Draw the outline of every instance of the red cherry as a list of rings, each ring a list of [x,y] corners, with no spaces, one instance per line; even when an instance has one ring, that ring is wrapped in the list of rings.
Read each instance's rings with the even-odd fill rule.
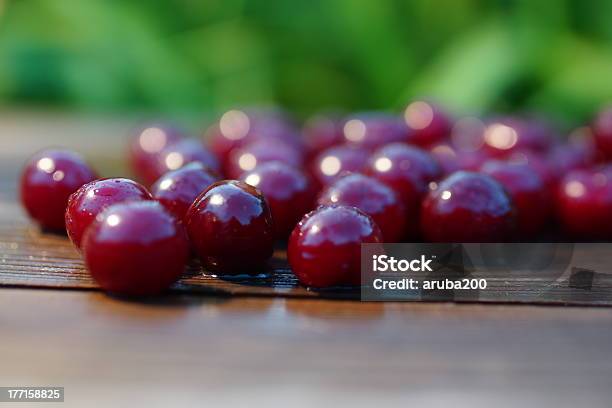
[[[433,146],[429,152],[436,160],[442,169],[444,175],[449,175],[456,171],[462,170],[473,171],[477,171],[491,156],[484,149],[472,150],[464,150],[456,148],[449,144],[445,143]]]
[[[315,116],[307,121],[304,126],[303,131],[308,157],[312,158],[324,150],[336,145],[344,143],[344,136],[343,129],[344,121],[332,116]]]
[[[545,153],[553,146],[555,138],[554,130],[546,123],[540,120],[514,117],[498,118],[488,125],[484,133],[484,146],[492,155],[503,156],[512,150],[521,149],[531,150],[535,152]]]
[[[214,272],[225,274],[235,274],[259,272],[273,253],[274,229],[272,217],[266,200],[258,189],[240,181],[221,181],[212,185],[197,198],[187,212],[186,224],[190,239],[204,267]]]
[[[471,172],[459,171],[451,175],[439,183],[436,189],[430,191],[423,202],[421,210],[421,227],[426,240],[434,242],[503,242],[513,237],[515,226],[515,215],[512,201],[499,183],[489,176]]]
[[[426,152],[418,148],[401,143],[394,143],[383,147],[375,152],[370,159],[366,173],[391,187],[398,195],[405,207],[408,220],[416,219],[421,199],[428,189],[429,183],[439,178],[442,174],[442,170],[434,158]]]
[[[64,229],[64,216],[69,196],[84,184],[94,180],[97,176],[80,155],[66,150],[46,150],[36,154],[28,160],[22,172],[20,182],[20,194],[22,205],[30,216],[44,228],[60,231]]]
[[[281,142],[298,150],[302,149],[301,141],[297,136],[297,132],[290,118],[284,112],[277,110],[240,110],[234,109],[224,113],[218,122],[211,126],[206,132],[205,137],[210,148],[220,160],[223,168],[226,168],[230,153],[235,149],[260,140],[271,140]]]
[[[83,240],[83,249],[86,265],[92,276],[104,290],[125,295],[150,295],[162,292],[178,279],[185,267],[189,254],[189,246],[183,227],[156,201],[134,201],[116,204],[108,208],[97,217],[86,231]]]
[[[406,221],[405,207],[391,188],[374,178],[355,173],[340,178],[323,190],[318,198],[318,205],[331,205],[335,204],[353,206],[361,210],[372,218],[379,227],[383,235],[385,242],[397,242],[405,235]]]
[[[572,170],[579,169],[589,168],[599,159],[598,154],[602,154],[601,151],[598,151],[591,131],[587,128],[578,128],[570,136],[568,143],[557,146],[551,150],[548,156],[548,160],[551,168],[554,173],[556,178],[560,178]]]
[[[547,156],[528,150],[517,150],[510,153],[503,158],[503,160],[511,164],[526,165],[532,169],[541,179],[547,188],[556,187],[556,182],[558,181],[558,177]]]
[[[487,160],[491,159],[491,155],[487,153],[484,149],[474,151],[466,152],[458,152],[456,159],[456,163],[460,170],[469,171],[477,171]]]
[[[158,156],[155,174],[157,177],[150,182],[153,183],[167,172],[178,169],[186,164],[194,162],[198,162],[215,171],[220,171],[220,166],[216,156],[209,151],[198,141],[194,139],[185,139],[166,147]]]
[[[612,159],[612,107],[608,107],[601,110],[594,119],[591,126],[597,148],[602,152],[606,159]]]
[[[429,152],[439,165],[442,171],[442,175],[448,175],[452,173],[461,169],[459,163],[456,150],[448,143],[442,143],[432,146],[429,150]]]
[[[527,164],[517,164],[493,160],[484,164],[481,171],[497,180],[506,190],[510,196],[517,211],[517,227],[521,238],[533,237],[543,230],[549,219],[552,202],[549,189],[546,183],[538,174],[537,170]]]
[[[243,174],[242,179],[248,184],[259,189],[264,195],[269,205],[274,222],[275,236],[279,239],[286,239],[295,226],[304,215],[313,208],[315,191],[312,182],[308,176],[298,169],[281,162],[267,162],[256,167],[253,171]]]
[[[340,176],[348,172],[357,172],[362,170],[366,164],[369,154],[367,150],[356,146],[348,145],[340,145],[332,147],[321,152],[311,163],[310,167],[313,178],[320,186],[324,186],[332,182]]]
[[[160,153],[170,145],[182,140],[184,134],[176,128],[166,125],[156,124],[152,124],[141,128],[134,132],[130,140],[129,147],[129,160],[132,170],[136,176],[146,184],[151,184],[159,177],[158,162],[158,157]]]
[[[451,121],[447,114],[437,106],[427,102],[421,101],[415,101],[407,106],[404,112],[404,119],[406,124],[411,131],[409,139],[410,143],[424,147],[430,146],[440,142],[450,136],[452,125]]]
[[[612,212],[612,165],[599,168],[575,170],[567,174],[560,183],[557,199],[558,215],[565,230],[574,237],[584,239],[603,239],[607,240],[612,239],[612,220],[610,216]]]
[[[270,140],[261,140],[234,150],[230,153],[225,170],[225,175],[230,178],[235,179],[240,178],[243,173],[251,171],[258,165],[264,163],[274,161],[279,161],[294,167],[301,167],[303,163],[302,153],[294,148],[281,142]]]
[[[485,125],[480,119],[473,117],[463,117],[456,122],[452,128],[450,141],[439,143],[430,148],[430,152],[437,160],[444,170],[445,176],[459,170],[477,171],[485,161],[489,159],[491,155],[487,150],[483,148],[484,140]]]
[[[220,180],[220,176],[213,170],[198,162],[192,162],[176,170],[171,171],[162,176],[152,187],[151,191],[154,198],[158,201],[172,214],[179,220],[183,220],[189,208],[198,195],[214,183]]]
[[[65,213],[65,224],[68,235],[76,247],[80,248],[83,235],[88,226],[93,222],[97,215],[110,206],[121,202],[132,201],[151,200],[152,197],[145,187],[129,179],[121,178],[107,178],[93,181],[82,186],[70,196]]]
[[[358,284],[360,280],[361,243],[382,243],[382,235],[379,228],[369,216],[356,208],[350,206],[333,206],[322,206],[306,215],[298,224],[291,234],[288,247],[288,259],[294,273],[303,285],[317,287],[325,287],[346,284]]]
[[[408,140],[406,133],[406,127],[399,118],[392,115],[378,112],[370,112],[360,114],[347,118],[343,126],[343,132],[345,143],[358,146],[368,150],[372,150],[384,145],[395,142],[400,142]]]

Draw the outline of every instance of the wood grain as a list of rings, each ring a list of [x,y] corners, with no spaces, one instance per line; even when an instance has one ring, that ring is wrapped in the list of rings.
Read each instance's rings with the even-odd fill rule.
[[[382,303],[281,298],[221,297],[183,295],[163,297],[149,303],[117,300],[98,292],[1,289],[0,296],[2,335],[0,383],[66,386],[66,406],[136,406],[157,407],[180,406],[358,406],[384,405],[389,406],[520,407],[609,407],[612,381],[612,308],[572,308],[435,303]]]

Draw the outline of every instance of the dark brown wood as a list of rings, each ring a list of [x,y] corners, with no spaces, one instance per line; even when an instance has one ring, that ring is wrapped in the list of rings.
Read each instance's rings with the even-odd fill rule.
[[[194,296],[167,296],[148,303],[117,300],[98,292],[2,289],[0,295],[2,335],[0,383],[14,385],[54,385],[66,387],[66,406],[144,406],[148,407],[191,406],[367,406],[375,404],[387,406],[514,407],[609,407],[612,376],[612,308],[573,308],[435,303],[374,303],[304,299]]]

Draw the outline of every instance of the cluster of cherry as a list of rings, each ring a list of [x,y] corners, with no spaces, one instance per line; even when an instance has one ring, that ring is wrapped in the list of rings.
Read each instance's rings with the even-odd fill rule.
[[[206,270],[216,274],[256,273],[263,270],[276,242],[288,240],[288,262],[303,285],[318,287],[360,283],[360,244],[365,243],[413,241],[446,242],[494,242],[539,239],[544,231],[553,231],[557,238],[612,239],[612,167],[605,164],[612,156],[612,109],[603,109],[588,126],[580,128],[567,137],[560,137],[549,123],[534,117],[501,117],[483,120],[471,116],[454,120],[437,106],[420,100],[407,106],[402,115],[378,113],[315,117],[299,129],[287,114],[279,111],[229,110],[205,133],[205,143],[186,137],[173,127],[157,124],[138,129],[130,139],[129,160],[135,175],[144,185],[125,178],[100,179],[79,155],[65,150],[45,150],[30,158],[21,177],[21,200],[29,215],[46,229],[66,230],[73,243],[82,251],[90,273],[106,291],[140,295],[162,292],[180,276],[191,254],[197,255]]]

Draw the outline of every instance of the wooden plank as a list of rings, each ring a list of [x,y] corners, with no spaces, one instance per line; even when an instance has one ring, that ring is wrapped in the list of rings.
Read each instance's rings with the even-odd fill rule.
[[[609,406],[612,377],[612,308],[563,308],[524,306],[387,303],[271,298],[164,296],[151,303],[121,301],[96,292],[4,289],[0,291],[2,335],[0,383],[10,385],[53,385],[66,387],[66,406],[229,406],[261,405],[270,406],[364,406],[375,404],[412,406],[417,405],[489,407]]]

